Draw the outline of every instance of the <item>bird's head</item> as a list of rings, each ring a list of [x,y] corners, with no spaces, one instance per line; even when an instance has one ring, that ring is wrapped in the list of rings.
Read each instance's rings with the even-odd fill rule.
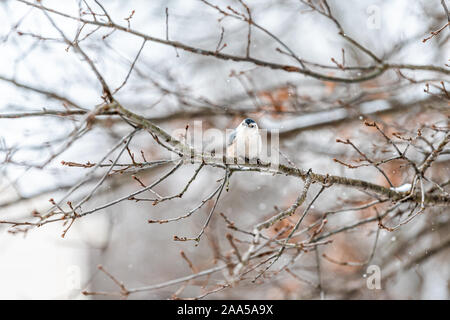
[[[256,123],[253,119],[248,118],[244,119],[241,123],[240,126],[245,127],[251,128],[251,129],[255,128],[253,129],[258,129],[258,127]]]

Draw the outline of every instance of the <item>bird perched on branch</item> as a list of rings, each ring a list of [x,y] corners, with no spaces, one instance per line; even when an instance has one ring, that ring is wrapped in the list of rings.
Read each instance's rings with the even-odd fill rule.
[[[227,148],[227,157],[233,157],[242,158],[246,160],[246,161],[255,160],[259,161],[261,153],[261,144],[262,146],[261,137],[259,131],[258,126],[254,120],[247,118],[242,121],[237,127],[230,135],[228,139]]]

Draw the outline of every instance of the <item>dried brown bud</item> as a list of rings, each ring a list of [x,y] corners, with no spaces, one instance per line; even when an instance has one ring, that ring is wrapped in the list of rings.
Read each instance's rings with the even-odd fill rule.
[[[371,127],[375,127],[376,125],[376,123],[375,122],[371,122],[367,120],[365,120],[364,123],[365,125]]]

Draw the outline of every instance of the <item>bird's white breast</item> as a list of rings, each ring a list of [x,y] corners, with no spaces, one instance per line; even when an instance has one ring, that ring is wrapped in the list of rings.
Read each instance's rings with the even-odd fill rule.
[[[243,157],[251,159],[258,158],[260,154],[261,148],[261,138],[257,128],[253,128],[243,127],[238,129],[236,133],[236,137],[234,143],[234,148],[233,152],[235,156]]]

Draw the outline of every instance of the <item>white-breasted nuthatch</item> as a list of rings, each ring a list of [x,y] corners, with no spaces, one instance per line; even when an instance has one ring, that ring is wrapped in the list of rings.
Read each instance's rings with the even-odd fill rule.
[[[230,135],[228,139],[227,146],[227,157],[235,157],[242,158],[248,160],[260,160],[261,147],[262,143],[261,138],[259,131],[258,126],[254,120],[247,118],[242,121],[237,127]]]

